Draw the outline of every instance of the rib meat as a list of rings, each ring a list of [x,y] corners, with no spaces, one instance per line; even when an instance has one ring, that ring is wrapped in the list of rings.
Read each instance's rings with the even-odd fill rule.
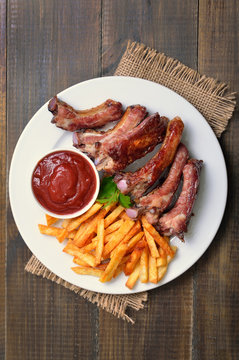
[[[59,127],[65,130],[72,131],[84,128],[91,128],[100,127],[104,125],[109,122],[120,119],[122,115],[122,104],[113,100],[109,99],[100,105],[96,107],[86,110],[76,110],[72,107],[66,103],[60,100],[55,95],[50,101],[48,105],[48,109],[54,116],[51,123],[54,123]]]
[[[90,157],[95,158],[98,156],[102,149],[102,145],[105,143],[110,143],[112,138],[120,135],[129,131],[135,127],[143,120],[147,113],[145,107],[138,105],[134,105],[127,108],[123,116],[114,128],[109,130],[105,132],[101,131],[91,130],[76,132],[73,135],[73,145],[89,155]]]
[[[179,145],[171,167],[167,177],[163,184],[145,196],[140,199],[138,203],[136,208],[128,209],[126,211],[129,216],[135,218],[140,214],[144,213],[148,221],[152,224],[156,224],[160,215],[166,210],[172,201],[175,193],[179,185],[183,170],[184,167],[188,159],[189,155],[187,148],[181,143]]]
[[[175,117],[174,119],[169,122],[167,129],[166,136],[163,143],[161,147],[154,157],[148,162],[142,168],[135,172],[121,173],[116,175],[114,179],[115,182],[120,191],[125,194],[131,192],[131,194],[134,198],[139,199],[145,192],[150,186],[152,186],[166,168],[170,165],[173,160],[177,148],[180,142],[184,126],[183,122],[179,117]]]
[[[183,172],[183,178],[184,178],[182,191],[174,207],[167,213],[162,216],[159,220],[157,227],[160,232],[165,235],[175,235],[183,240],[184,234],[187,230],[187,224],[189,221],[191,216],[197,193],[199,184],[199,176],[203,161],[194,159],[190,159],[184,167]]]
[[[110,173],[114,173],[123,169],[137,159],[141,158],[154,149],[154,148],[158,143],[162,142],[165,136],[168,121],[165,117],[160,118],[159,114],[157,113],[150,116],[145,119],[136,127],[127,133],[121,134],[121,136],[114,136],[110,142],[106,141],[103,145],[99,154],[95,161],[98,170],[104,170]]]

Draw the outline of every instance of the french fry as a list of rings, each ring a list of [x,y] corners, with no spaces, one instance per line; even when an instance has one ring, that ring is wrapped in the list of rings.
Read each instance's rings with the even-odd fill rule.
[[[124,210],[124,208],[120,205],[116,207],[105,219],[105,228],[106,228],[113,223]]]
[[[137,243],[138,242],[139,242],[144,235],[144,232],[140,232],[134,236],[128,243],[128,246],[127,253],[131,252],[131,251]]]
[[[126,221],[127,220],[132,220],[126,213],[125,211],[120,214],[120,218]]]
[[[104,248],[103,254],[103,258],[107,258],[107,257],[113,249],[117,246],[130,230],[133,227],[134,223],[132,220],[129,220],[124,222],[120,229],[115,232],[117,233],[114,233],[114,238],[107,243]]]
[[[74,239],[74,243],[79,247],[80,247],[84,246],[87,240],[91,234],[96,232],[97,230],[97,225],[100,220],[104,218],[107,213],[113,208],[115,204],[111,204],[104,209],[101,209],[99,213],[89,222],[83,233],[78,234],[78,231]]]
[[[146,246],[143,250],[143,251],[140,258],[140,281],[143,283],[147,283],[148,281],[148,270],[149,262],[148,247]]]
[[[123,243],[128,243],[133,237],[135,235],[141,231],[141,225],[139,220],[137,220],[134,224],[134,225],[128,233],[123,240]]]
[[[140,258],[143,251],[145,247],[145,242],[144,240],[140,240],[136,245],[127,262],[126,262],[124,270],[125,274],[126,275],[130,275],[133,271],[137,263]]]
[[[154,239],[158,244],[159,246],[163,248],[167,255],[173,256],[173,251],[168,243],[156,230],[147,220],[145,216],[142,217],[142,222],[145,229],[152,235]]]
[[[156,259],[154,258],[149,254],[149,281],[156,284],[158,280],[158,270],[156,264]]]
[[[76,232],[75,236],[73,240],[75,241],[83,235],[88,226],[92,220],[93,219],[88,219],[87,221],[81,224],[79,228]]]
[[[115,278],[122,272],[124,268],[124,264],[121,263],[117,268],[114,273],[113,278]]]
[[[92,216],[96,214],[101,208],[104,205],[96,202],[87,212],[80,216],[74,219],[73,220],[73,221],[68,224],[67,230],[70,231],[74,230],[75,229]]]
[[[101,259],[103,251],[104,245],[104,219],[102,219],[98,222],[97,229],[97,242],[95,254],[95,266],[101,263]]]
[[[82,253],[86,253],[96,249],[97,243],[97,237],[95,240],[91,242],[87,245],[86,245],[81,248],[80,249]]]
[[[160,266],[157,268],[158,272],[158,283],[165,275],[168,267],[167,263],[165,266]]]
[[[159,253],[153,237],[144,227],[144,231],[148,246],[152,257],[156,258],[159,257]]]
[[[172,251],[173,249],[174,255],[172,256],[168,255],[167,258],[167,263],[169,264],[173,259],[177,251],[177,247],[172,245],[171,244]]]
[[[52,225],[59,220],[58,218],[50,216],[51,215],[45,214],[46,221],[48,226],[51,226]]]
[[[107,235],[119,229],[123,223],[124,222],[123,219],[121,219],[113,223],[105,229],[105,235]]]
[[[71,219],[64,219],[61,225],[62,228],[66,229],[68,225],[69,225],[71,221],[74,221]]]
[[[73,267],[71,268],[75,273],[83,275],[90,275],[94,276],[101,277],[104,272],[103,270],[94,268],[86,267],[85,268],[81,267]]]
[[[136,283],[139,277],[140,271],[140,263],[138,262],[134,270],[130,275],[128,278],[128,279],[125,285],[130,289],[132,289]]]
[[[167,255],[165,251],[164,252],[163,248],[159,247],[160,258],[161,257],[165,259],[167,259]]]
[[[73,259],[73,262],[78,265],[86,267],[89,267],[89,265],[84,261],[75,256]]]
[[[127,244],[120,244],[122,245],[118,246],[117,251],[111,259],[109,263],[101,277],[100,276],[100,281],[103,282],[110,281],[112,278],[117,268],[125,254],[127,249]]]
[[[95,263],[95,258],[93,255],[86,253],[82,253],[81,249],[80,249],[73,243],[69,241],[63,250],[63,251],[75,257],[77,257],[81,260],[85,262],[92,267],[94,267]]]
[[[68,237],[68,231],[65,229],[60,229],[62,230],[60,234],[56,236],[57,240],[61,243]]]
[[[157,267],[163,266],[167,265],[167,258],[163,257],[160,257],[156,259],[156,263]]]
[[[69,232],[68,233],[68,238],[70,239],[74,239],[74,238],[76,234],[77,230],[73,230]]]
[[[57,237],[57,236],[61,235],[62,231],[62,229],[57,227],[50,226],[41,224],[38,224],[38,227],[41,234],[43,234]]]

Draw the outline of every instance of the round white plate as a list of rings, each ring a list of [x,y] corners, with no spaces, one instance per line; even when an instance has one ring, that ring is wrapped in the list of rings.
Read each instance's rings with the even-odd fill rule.
[[[200,258],[212,241],[220,225],[225,208],[227,193],[227,176],[224,158],[219,144],[212,130],[201,114],[189,103],[179,95],[167,88],[149,81],[135,78],[114,76],[93,79],[78,84],[67,89],[58,94],[60,98],[77,109],[86,109],[97,105],[109,98],[119,101],[125,106],[139,104],[146,106],[149,113],[159,112],[159,114],[172,118],[177,115],[181,117],[185,125],[182,142],[188,147],[191,157],[204,160],[198,197],[193,211],[195,215],[191,219],[184,243],[174,237],[171,243],[179,247],[175,258],[169,266],[166,276],[157,285],[137,283],[132,291],[125,286],[126,278],[123,274],[108,283],[101,283],[97,278],[90,276],[77,275],[71,269],[73,265],[72,256],[62,252],[65,242],[61,244],[54,238],[39,233],[37,223],[46,223],[44,214],[33,198],[30,185],[30,175],[33,167],[45,152],[64,146],[68,147],[72,145],[72,133],[60,129],[51,123],[52,115],[47,109],[48,102],[35,114],[26,127],[20,137],[14,152],[11,165],[9,182],[10,200],[14,218],[22,237],[33,254],[50,270],[68,282],[86,289],[98,292],[116,294],[135,293],[151,289],[165,284],[174,279],[189,268]]]

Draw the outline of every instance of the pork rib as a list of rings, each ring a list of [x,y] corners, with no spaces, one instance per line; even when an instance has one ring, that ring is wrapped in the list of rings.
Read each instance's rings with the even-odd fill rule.
[[[107,131],[106,132],[93,130],[87,130],[78,132],[74,132],[73,137],[73,145],[89,155],[92,158],[96,158],[99,154],[104,143],[109,143],[113,137],[119,136],[123,133],[128,132],[136,126],[143,120],[147,113],[146,108],[140,105],[134,105],[127,108],[123,116],[114,128]]]
[[[167,213],[162,216],[159,220],[157,227],[159,231],[163,234],[168,236],[175,235],[183,240],[184,234],[187,230],[187,225],[190,219],[195,201],[198,189],[199,183],[199,176],[203,161],[202,160],[190,159],[184,167],[183,172],[183,178],[184,178],[182,190],[180,195],[174,207]]]
[[[121,136],[114,136],[110,142],[106,141],[103,145],[99,155],[95,162],[98,170],[104,170],[110,173],[114,173],[123,169],[137,159],[141,158],[154,149],[154,148],[158,143],[162,142],[165,136],[168,121],[165,117],[160,118],[159,114],[155,113],[145,119],[136,127],[127,133],[121,134]]]
[[[122,104],[113,100],[109,99],[100,105],[96,107],[86,110],[76,110],[72,107],[66,103],[60,100],[55,95],[50,101],[48,105],[48,109],[54,116],[51,123],[54,123],[59,127],[65,130],[72,131],[84,128],[91,128],[100,127],[104,125],[109,122],[120,119],[122,115]]]
[[[179,117],[175,117],[174,119],[169,122],[167,129],[166,136],[163,143],[161,147],[154,157],[149,161],[140,169],[134,173],[130,172],[126,173],[120,173],[115,176],[114,180],[117,186],[122,193],[126,194],[130,192],[133,197],[139,199],[145,192],[150,186],[152,186],[166,168],[170,165],[173,160],[175,153],[180,142],[184,126],[183,122]]]
[[[181,143],[179,145],[171,167],[167,177],[163,184],[145,196],[140,199],[138,203],[136,208],[126,209],[128,216],[135,218],[140,214],[144,213],[148,221],[152,224],[156,224],[160,215],[167,209],[170,204],[179,185],[183,170],[184,167],[189,157],[188,149]]]

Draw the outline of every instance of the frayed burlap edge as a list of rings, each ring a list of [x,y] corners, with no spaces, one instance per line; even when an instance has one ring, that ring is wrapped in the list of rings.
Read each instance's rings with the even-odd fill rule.
[[[143,44],[129,41],[125,52],[116,70],[115,75],[136,77],[154,81],[171,89],[186,99],[199,110],[206,119],[214,131],[217,137],[220,137],[223,131],[225,130],[229,120],[232,116],[236,103],[236,93],[229,93],[227,85],[205,75],[201,75],[196,71],[186,66],[177,60],[166,56],[166,55],[155,50],[147,47]]]
[[[86,290],[69,283],[56,275],[49,270],[33,255],[32,256],[25,266],[25,270],[30,273],[50,280],[58,284],[62,285],[66,288],[78,294],[92,303],[112,314],[117,317],[127,321],[133,324],[136,322],[126,313],[129,307],[133,309],[137,311],[144,308],[143,302],[147,301],[147,292],[140,293],[136,294],[124,295],[117,295],[103,294]]]

